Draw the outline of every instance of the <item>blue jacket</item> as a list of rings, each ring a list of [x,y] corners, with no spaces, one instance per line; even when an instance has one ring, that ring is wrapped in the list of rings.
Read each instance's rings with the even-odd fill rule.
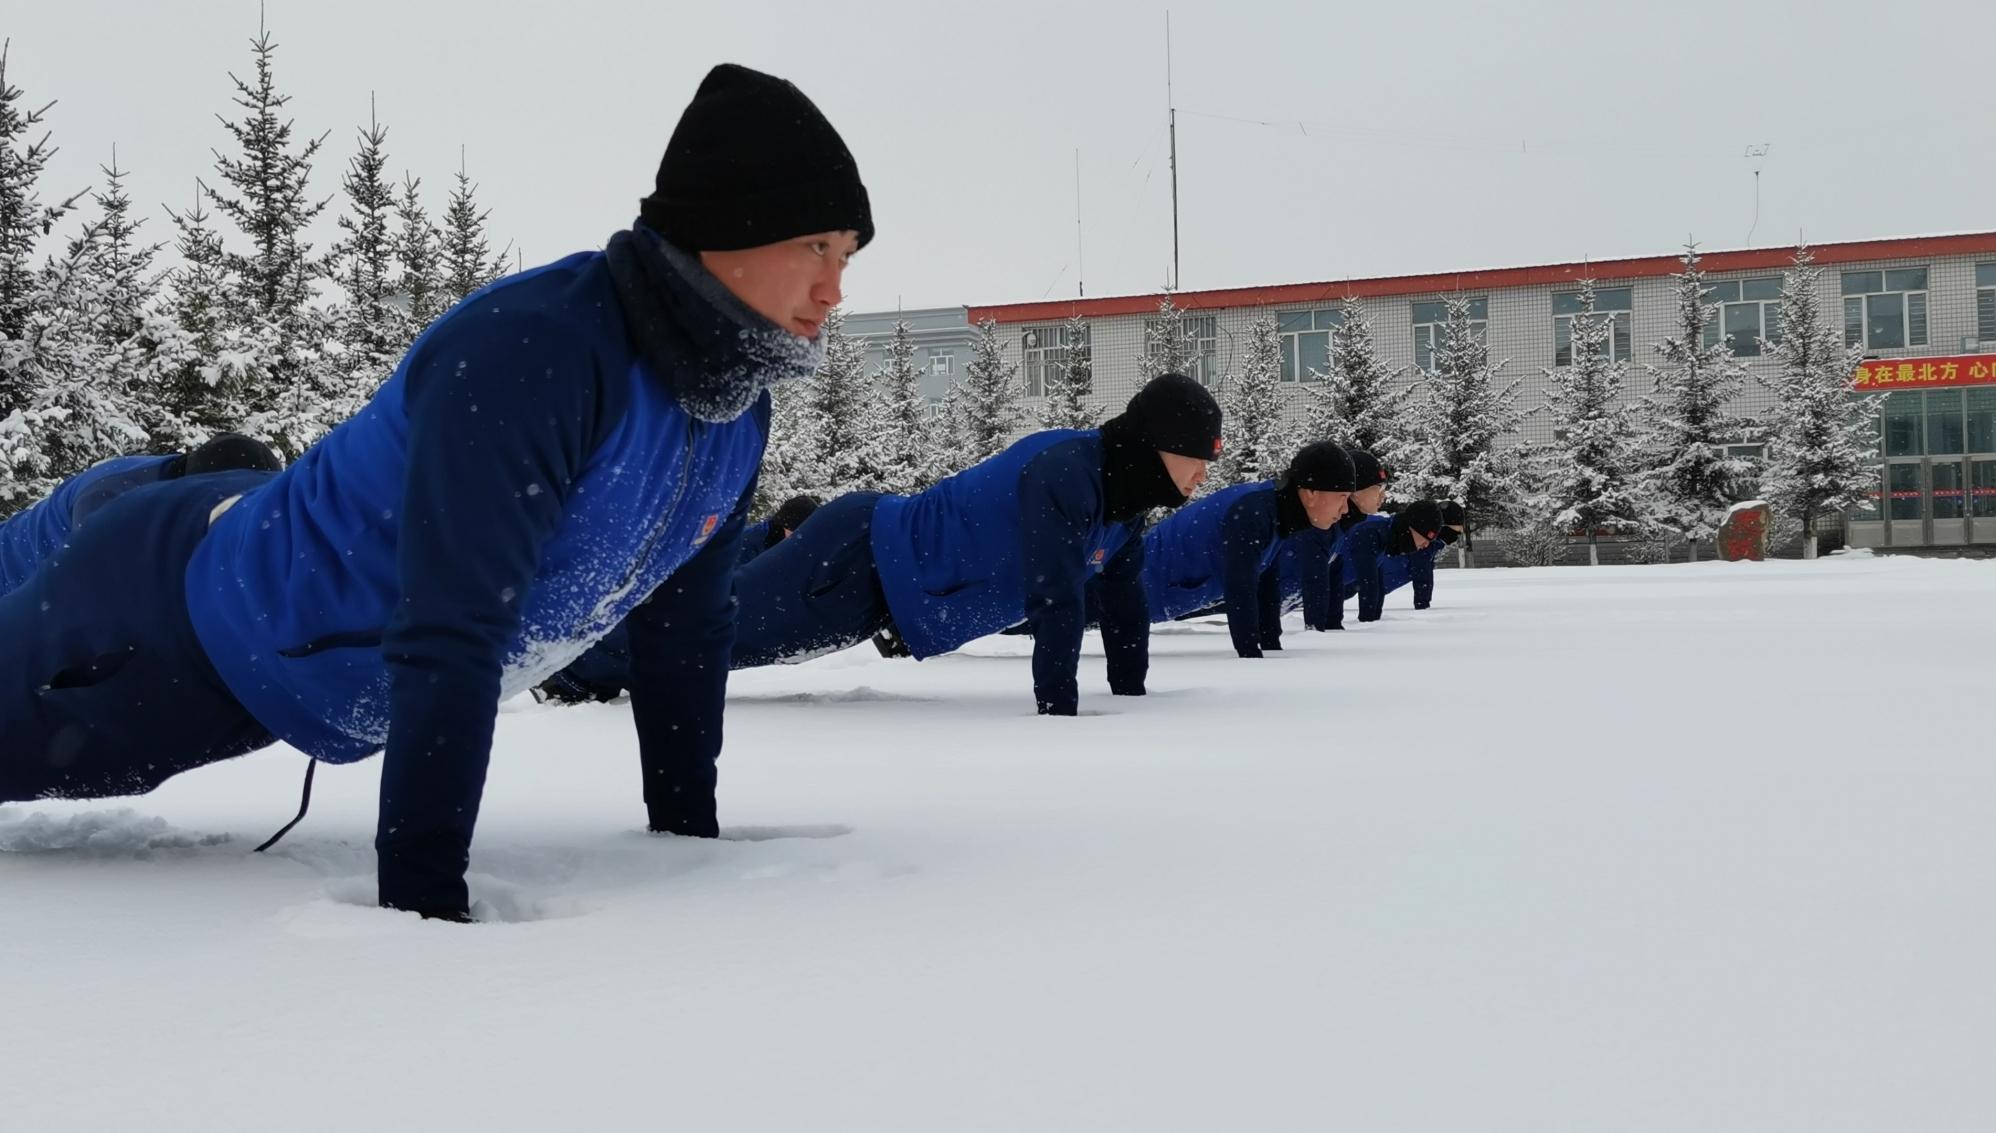
[[[1341,625],[1342,603],[1336,596],[1342,593],[1342,546],[1345,532],[1339,525],[1326,530],[1305,527],[1283,540],[1278,552],[1277,564],[1282,609],[1301,607],[1306,627],[1315,630],[1327,630]]]
[[[1078,708],[1077,664],[1086,623],[1085,592],[1091,577],[1100,575],[1103,628],[1111,688],[1121,694],[1142,693],[1148,655],[1148,621],[1143,593],[1143,541],[1126,525],[1105,517],[1102,440],[1098,431],[1051,430],[1031,434],[990,458],[914,496],[883,496],[872,515],[871,542],[882,591],[898,632],[917,659],[947,653],[974,639],[1029,621],[1035,639],[1033,669],[1036,699],[1043,713],[1072,715]]]
[[[497,702],[552,676],[630,615],[632,691],[648,815],[654,830],[715,834],[713,793],[734,617],[732,583],[740,532],[767,434],[769,381],[808,374],[820,352],[750,312],[691,260],[641,230],[614,237],[607,252],[578,254],[476,292],[425,332],[370,403],[281,473],[220,516],[189,565],[187,586],[194,628],[221,676],[252,714],[278,737],[319,759],[344,763],[386,748],[377,841],[384,905],[463,908],[463,874],[485,774]]]
[[[1224,603],[1232,642],[1241,657],[1260,657],[1264,649],[1280,649],[1281,579],[1277,561],[1285,542],[1278,532],[1277,485],[1272,481],[1235,485],[1179,509],[1144,535],[1144,583],[1152,622],[1162,622]]]
[[[1359,597],[1361,622],[1378,621],[1382,615],[1384,595],[1413,581],[1417,606],[1425,607],[1432,596],[1434,561],[1445,545],[1438,540],[1431,541],[1427,548],[1403,554],[1392,552],[1385,547],[1394,518],[1381,514],[1369,517],[1354,527],[1347,538],[1344,558],[1347,564],[1341,588],[1342,597],[1348,598],[1355,594]]]
[[[0,523],[0,596],[12,591],[24,584],[46,558],[61,549],[74,527],[91,513],[130,489],[178,476],[184,457],[177,455],[119,457],[102,461],[61,483],[48,497]]]
[[[771,522],[769,518],[746,527],[741,538],[738,567],[747,565],[769,548],[768,538]]]

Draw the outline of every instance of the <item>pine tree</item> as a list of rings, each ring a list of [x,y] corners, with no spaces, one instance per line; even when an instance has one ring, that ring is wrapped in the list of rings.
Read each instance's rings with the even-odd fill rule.
[[[880,490],[898,494],[914,492],[930,484],[934,455],[931,435],[932,423],[920,391],[920,373],[914,362],[915,349],[909,324],[898,320],[887,348],[884,364],[876,379],[880,409]]]
[[[815,447],[808,420],[809,383],[788,381],[772,389],[772,408],[770,430],[760,469],[752,511],[759,517],[774,511],[783,501],[802,492],[817,490],[818,486],[810,455],[804,450]]]
[[[1688,244],[1682,260],[1685,270],[1673,277],[1678,285],[1676,334],[1655,345],[1664,365],[1646,367],[1655,385],[1644,442],[1646,475],[1662,523],[1687,541],[1695,560],[1698,542],[1712,539],[1722,524],[1738,484],[1752,472],[1747,461],[1724,455],[1724,445],[1740,436],[1743,426],[1725,407],[1742,391],[1746,372],[1723,341],[1707,342],[1707,333],[1718,313],[1706,298],[1707,287],[1695,244]]]
[[[958,395],[953,418],[958,467],[967,467],[999,453],[1010,443],[1019,415],[1017,401],[1020,395],[1017,363],[1006,362],[995,321],[987,319],[979,324],[979,336],[975,352],[958,387],[951,392]]]
[[[844,312],[836,308],[829,313],[821,330],[825,362],[809,380],[805,420],[810,441],[804,451],[810,456],[810,489],[827,498],[852,491],[877,490],[880,482],[879,424],[878,405],[866,373],[864,343],[844,332]]]
[[[1064,348],[1061,364],[1053,368],[1040,411],[1040,424],[1047,429],[1088,429],[1096,424],[1095,413],[1088,403],[1093,390],[1092,355],[1089,323],[1077,316],[1068,320],[1061,330]]]
[[[235,297],[222,242],[197,196],[193,207],[182,213],[169,213],[177,232],[175,247],[181,264],[170,273],[161,308],[154,313],[148,333],[155,343],[148,379],[143,383],[157,408],[148,420],[152,446],[166,451],[185,451],[224,431],[242,431],[251,415],[250,397],[266,375],[258,367],[274,350],[274,342],[244,344],[244,336],[252,331],[234,316]]]
[[[401,226],[395,248],[399,272],[395,289],[405,307],[411,336],[420,335],[447,307],[442,269],[441,238],[420,201],[420,180],[406,174],[396,207]]]
[[[327,135],[293,146],[291,121],[279,117],[290,96],[277,94],[272,65],[276,47],[265,28],[251,43],[256,69],[254,85],[230,74],[237,90],[233,100],[243,113],[239,120],[220,119],[237,145],[237,157],[215,152],[218,172],[228,191],[203,185],[208,201],[246,238],[250,251],[225,255],[237,300],[234,312],[242,325],[241,344],[270,352],[249,369],[260,377],[252,391],[249,430],[270,440],[288,457],[295,457],[335,421],[340,382],[328,360],[332,324],[310,305],[325,267],[303,236],[330,200],[311,201],[307,187],[313,160]]]
[[[1305,418],[1306,435],[1312,440],[1329,439],[1345,447],[1369,452],[1388,464],[1396,463],[1410,390],[1392,388],[1399,375],[1380,359],[1369,315],[1356,297],[1347,297],[1342,304],[1342,323],[1330,333],[1330,367],[1321,382],[1310,386]]]
[[[1168,292],[1159,302],[1157,319],[1147,321],[1145,332],[1145,351],[1140,366],[1141,377],[1146,382],[1164,373],[1176,373],[1191,376],[1192,356],[1184,322],[1184,312],[1177,306]]]
[[[22,342],[26,335],[35,298],[42,293],[35,257],[40,243],[85,194],[81,192],[58,204],[44,205],[39,196],[39,179],[49,159],[57,153],[46,130],[37,138],[31,137],[55,102],[31,110],[21,103],[25,91],[13,85],[7,77],[11,43],[0,41],[0,421],[24,406],[27,396],[19,370],[24,361]],[[8,473],[0,463],[0,484]]]
[[[1408,498],[1426,497],[1452,500],[1464,506],[1467,522],[1459,556],[1466,565],[1473,554],[1473,535],[1478,519],[1501,522],[1513,503],[1514,456],[1496,449],[1496,439],[1514,430],[1521,418],[1516,406],[1521,380],[1499,387],[1498,374],[1507,362],[1492,363],[1482,337],[1472,331],[1468,300],[1454,297],[1445,301],[1447,317],[1435,355],[1435,372],[1426,378],[1413,401],[1407,447],[1402,457]]]
[[[1776,512],[1803,524],[1804,558],[1817,557],[1817,520],[1863,501],[1876,486],[1878,442],[1876,428],[1880,398],[1852,396],[1850,381],[1862,357],[1862,347],[1845,347],[1839,328],[1821,318],[1820,272],[1806,246],[1797,249],[1793,267],[1784,277],[1779,313],[1781,340],[1772,347],[1780,369],[1762,382],[1776,397],[1769,439],[1769,461],[1763,485]]]
[[[393,190],[385,177],[387,131],[371,113],[370,126],[359,134],[359,147],[341,183],[349,206],[338,222],[344,236],[330,251],[334,278],[344,294],[333,320],[334,336],[339,345],[331,419],[341,420],[358,410],[393,371],[409,338],[406,317],[391,292],[396,253],[389,226],[395,205]]]
[[[1646,529],[1650,516],[1640,481],[1631,410],[1620,404],[1625,387],[1626,361],[1609,359],[1612,330],[1610,318],[1596,314],[1593,280],[1580,281],[1580,312],[1571,317],[1571,366],[1548,369],[1545,408],[1552,420],[1554,440],[1545,448],[1550,476],[1539,506],[1560,529],[1586,531],[1590,565],[1599,565],[1597,536],[1604,527],[1631,533]]]
[[[443,306],[448,308],[507,273],[505,251],[494,256],[485,233],[489,210],[479,210],[475,197],[475,186],[468,177],[462,162],[445,216],[442,236]]]
[[[1292,445],[1282,425],[1280,340],[1273,315],[1257,317],[1250,329],[1244,358],[1226,391],[1223,429],[1225,440],[1220,457],[1213,464],[1212,486],[1220,488],[1272,478],[1286,468]]]

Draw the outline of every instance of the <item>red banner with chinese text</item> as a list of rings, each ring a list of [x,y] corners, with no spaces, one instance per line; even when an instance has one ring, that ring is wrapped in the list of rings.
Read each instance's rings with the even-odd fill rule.
[[[1996,355],[1966,355],[1944,357],[1870,360],[1859,365],[1852,379],[1852,388],[1859,391],[1878,392],[1901,389],[1942,388],[1996,383]]]

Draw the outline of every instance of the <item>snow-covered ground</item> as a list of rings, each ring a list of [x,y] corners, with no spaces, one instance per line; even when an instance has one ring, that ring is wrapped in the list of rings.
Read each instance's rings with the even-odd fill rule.
[[[1443,573],[1435,609],[1416,615],[1397,592],[1384,622],[1325,636],[1292,629],[1285,654],[1240,662],[1216,623],[1160,631],[1146,700],[1109,699],[1092,641],[1080,720],[1032,716],[1025,642],[1003,638],[921,665],[855,652],[734,680],[718,843],[645,836],[627,707],[506,706],[472,866],[482,926],[437,925],[371,908],[375,763],[321,769],[312,816],[269,855],[247,852],[292,813],[303,759],[274,751],[183,777],[141,800],[0,807],[0,1129],[1465,1130],[1970,1130],[1996,1121],[1996,766],[1990,755],[1996,564],[1851,557],[1788,563]]]

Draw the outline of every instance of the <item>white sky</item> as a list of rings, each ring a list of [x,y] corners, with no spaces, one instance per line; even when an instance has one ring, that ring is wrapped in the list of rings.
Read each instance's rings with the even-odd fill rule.
[[[1173,4],[1184,288],[1278,283],[1668,252],[1693,233],[1708,248],[1818,241],[1995,228],[1996,151],[1982,143],[1996,84],[1996,5],[1961,0],[1766,2],[1337,5],[1238,1]],[[872,194],[880,236],[849,275],[848,304],[859,310],[1032,300],[1076,293],[1075,152],[1079,148],[1088,294],[1154,291],[1171,272],[1163,7],[1130,3],[958,5],[482,0],[271,0],[279,79],[301,135],[332,131],[313,178],[318,194],[333,195],[373,91],[390,132],[391,169],[420,175],[440,212],[462,143],[500,242],[515,240],[531,264],[594,245],[633,217],[678,113],[711,63],[737,61],[795,80],[846,135]],[[34,105],[57,99],[48,121],[62,149],[43,188],[49,198],[91,185],[114,143],[154,239],[170,236],[162,205],[181,207],[227,137],[213,115],[231,110],[228,72],[249,73],[255,2],[23,0],[3,20],[13,50],[8,75]],[[1757,227],[1753,169],[1762,168]]]

